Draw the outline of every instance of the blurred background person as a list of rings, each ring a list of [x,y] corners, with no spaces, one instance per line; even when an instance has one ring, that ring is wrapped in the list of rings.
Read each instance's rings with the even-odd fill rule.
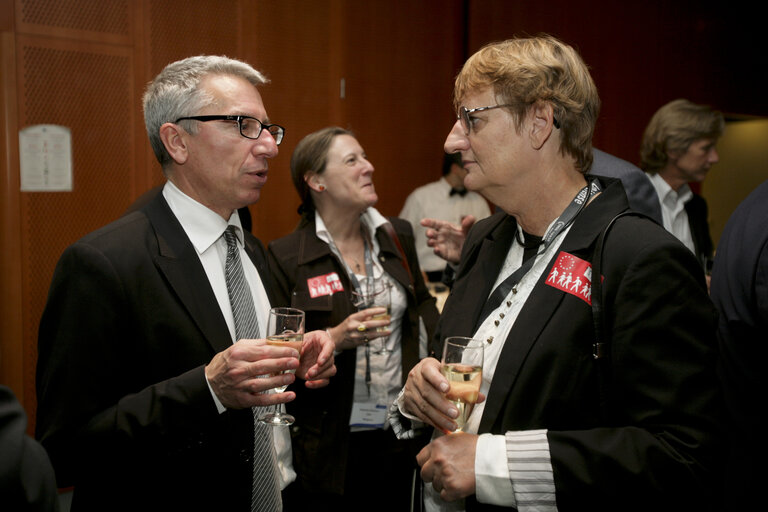
[[[630,208],[646,215],[661,225],[663,221],[659,199],[649,177],[638,167],[627,161],[593,147],[593,160],[591,168],[587,172],[592,175],[610,177],[620,179],[625,190]]]
[[[695,104],[685,99],[677,99],[662,106],[652,117],[644,132],[641,144],[641,167],[648,175],[658,195],[661,206],[664,227],[673,234],[696,255],[702,266],[707,270],[712,266],[713,244],[709,230],[707,205],[705,200],[690,189],[689,183],[702,183],[711,167],[719,161],[716,145],[724,130],[725,124],[723,114],[707,106]]]
[[[437,181],[418,187],[408,196],[398,217],[409,221],[413,229],[419,263],[428,281],[432,283],[440,283],[446,263],[441,257],[435,254],[432,248],[428,246],[425,227],[421,225],[421,219],[428,218],[445,221],[459,225],[465,217],[471,216],[474,221],[490,216],[490,209],[486,200],[480,195],[465,188],[463,181],[467,173],[462,166],[461,155],[444,153],[442,172],[442,177]]]
[[[764,428],[761,403],[765,398],[768,387],[764,364],[768,355],[768,180],[756,188],[735,210],[729,219],[720,238],[712,272],[711,297],[719,312],[718,336],[721,356],[721,375],[730,422],[729,437],[730,444],[722,504],[725,510],[739,511],[751,509],[761,498],[761,486],[767,476],[764,466],[768,450],[763,443],[753,441],[761,438]]]
[[[416,453],[425,440],[397,441],[386,421],[386,411],[404,382],[407,373],[426,353],[427,337],[432,335],[437,318],[435,301],[426,288],[419,265],[410,223],[397,218],[385,218],[373,207],[378,199],[372,179],[374,170],[358,140],[349,131],[331,126],[306,136],[295,148],[291,161],[291,177],[302,202],[300,224],[294,232],[269,244],[270,267],[279,291],[279,302],[306,311],[306,329],[327,329],[336,345],[337,374],[325,390],[308,391],[297,389],[297,398],[288,409],[296,418],[292,436],[297,482],[286,490],[286,506],[316,510],[338,510],[373,509],[408,510]],[[371,278],[391,285],[391,320],[385,333],[375,331],[387,321],[371,319],[382,311],[380,307],[358,311],[352,294],[367,287]],[[384,338],[390,353],[376,354],[374,349]]]

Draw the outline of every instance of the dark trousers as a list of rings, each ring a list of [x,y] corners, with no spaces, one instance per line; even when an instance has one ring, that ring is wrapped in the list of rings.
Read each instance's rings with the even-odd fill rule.
[[[314,512],[338,512],[350,510],[379,510],[406,511],[410,510],[414,469],[418,467],[415,461],[415,446],[413,442],[397,440],[391,431],[377,430],[351,433],[349,455],[343,495],[327,493],[312,493],[305,491],[296,481],[283,491],[283,502],[285,512],[310,510]]]

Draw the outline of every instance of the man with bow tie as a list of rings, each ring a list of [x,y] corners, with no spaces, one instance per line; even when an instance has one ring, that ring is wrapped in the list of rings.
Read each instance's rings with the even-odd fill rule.
[[[482,196],[465,188],[463,182],[466,172],[462,166],[460,154],[444,154],[443,165],[443,175],[439,180],[417,188],[407,198],[399,217],[408,220],[413,226],[419,263],[429,282],[440,282],[446,265],[445,260],[435,254],[433,249],[427,245],[426,230],[420,223],[423,218],[443,220],[458,224],[466,217],[472,216],[477,221],[490,215],[489,205]]]

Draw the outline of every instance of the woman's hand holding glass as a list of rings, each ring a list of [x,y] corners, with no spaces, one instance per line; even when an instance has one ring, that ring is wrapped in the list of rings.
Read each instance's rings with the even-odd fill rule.
[[[383,307],[372,307],[361,310],[350,315],[340,324],[328,330],[335,344],[337,350],[351,349],[375,339],[388,336],[391,332],[386,328],[390,323],[390,318],[376,318],[386,314],[387,309]]]
[[[458,427],[452,432],[463,432],[469,417],[475,405],[478,401],[482,378],[484,347],[482,341],[467,337],[456,337],[447,337],[444,344],[441,366],[441,373],[448,380],[449,388],[445,397],[452,402],[458,411],[458,415],[454,418]]]
[[[455,432],[460,429],[461,412],[453,400],[458,393],[451,394],[451,384],[443,373],[443,363],[434,358],[425,358],[412,368],[408,375],[402,399],[402,405],[405,412],[447,434]],[[478,392],[476,397],[472,396],[476,404],[485,401],[485,396]]]
[[[296,376],[304,380],[306,388],[315,389],[329,385],[330,380],[336,373],[334,357],[335,345],[327,331],[319,330],[314,331],[305,332],[300,357],[300,364],[296,371]]]
[[[364,312],[373,309],[379,310],[366,315],[370,320],[362,319],[355,328],[365,341],[378,340],[375,346],[371,345],[373,354],[388,354],[393,351],[387,347],[387,341],[390,331],[386,328],[391,322],[391,284],[384,279],[376,279],[369,276],[363,283],[360,291],[353,292],[353,302],[360,312]]]

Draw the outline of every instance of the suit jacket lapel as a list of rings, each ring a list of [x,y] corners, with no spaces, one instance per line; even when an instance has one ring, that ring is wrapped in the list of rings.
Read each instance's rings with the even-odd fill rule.
[[[582,259],[591,259],[590,249],[605,224],[607,215],[614,215],[628,208],[627,200],[621,189],[618,180],[600,178],[603,193],[595,198],[579,215],[557,251],[547,264],[546,268],[520,312],[506,340],[498,361],[481,420],[479,432],[489,432],[501,416],[500,412],[531,349],[563,300],[565,293],[551,286],[541,285],[548,275],[548,271],[554,264],[560,251],[581,255]]]
[[[194,248],[162,195],[158,194],[143,210],[147,216],[155,231],[158,253],[153,256],[156,266],[165,277],[192,319],[216,352],[226,349],[232,344],[229,331],[205,272]]]
[[[467,242],[467,246],[461,257],[462,262],[457,272],[457,280],[445,305],[440,321],[440,339],[434,340],[441,345],[432,347],[438,356],[442,353],[442,341],[449,336],[473,336],[475,329],[475,324],[490,293],[513,240],[516,224],[514,219],[504,214],[496,214],[492,218],[473,229]],[[460,296],[460,305],[453,302]]]

